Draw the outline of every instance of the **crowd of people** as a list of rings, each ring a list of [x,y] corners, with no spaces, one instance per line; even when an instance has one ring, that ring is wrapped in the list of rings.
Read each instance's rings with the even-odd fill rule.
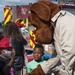
[[[24,45],[28,45],[27,44],[25,33],[24,35],[19,28],[14,22],[10,21],[8,21],[3,30],[4,34],[4,38],[0,41],[0,75],[21,75],[21,71],[23,68],[25,64],[25,59],[26,53],[24,49]],[[33,48],[33,52],[34,60],[28,63],[26,67],[26,72],[30,73],[30,72],[36,68],[38,64],[41,64],[46,62],[46,61],[42,59],[42,57],[44,54],[44,48],[42,44],[36,44],[34,50]]]
[[[24,53],[25,53],[24,49],[24,45],[27,45],[27,42],[24,36],[17,25],[13,22],[9,21],[11,22],[7,22],[7,23],[4,27],[3,33],[4,31],[4,37],[0,42],[0,47],[1,45],[0,49],[2,49],[0,51],[1,55],[0,53],[1,57],[0,64],[1,68],[0,66],[1,72],[4,74],[0,74],[1,75],[8,75],[10,74],[6,74],[13,68],[14,70],[14,75],[21,75],[21,69],[23,68],[24,64]],[[2,64],[4,63],[4,64],[2,67],[1,64]],[[8,60],[10,61],[5,61]],[[6,72],[7,70],[7,73]]]

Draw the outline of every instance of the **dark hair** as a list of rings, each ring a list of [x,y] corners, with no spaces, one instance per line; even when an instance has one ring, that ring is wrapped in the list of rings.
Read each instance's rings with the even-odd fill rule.
[[[42,44],[36,44],[34,48],[34,49],[37,48],[41,48],[43,53],[44,53],[44,48]]]
[[[20,36],[22,36],[20,31],[16,24],[14,22],[10,21],[9,22],[8,21],[4,27],[4,37],[9,37],[10,38],[11,37],[13,39],[21,40],[22,37]]]

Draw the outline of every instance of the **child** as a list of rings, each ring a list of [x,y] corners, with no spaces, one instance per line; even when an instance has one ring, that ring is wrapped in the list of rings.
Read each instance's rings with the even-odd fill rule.
[[[34,70],[37,66],[39,64],[45,63],[44,59],[43,61],[42,58],[43,54],[44,56],[44,47],[40,44],[36,44],[36,45],[33,51],[34,60],[33,60],[27,64],[27,72],[29,73],[33,71],[31,70]]]
[[[0,41],[0,75],[12,75],[10,73],[11,68],[14,61],[14,58],[15,58],[15,50],[12,50],[12,48],[9,42],[10,42],[10,38],[4,38]],[[12,50],[12,51],[11,51]]]
[[[9,22],[8,21],[4,27],[4,37],[8,37],[12,39],[11,40],[12,45],[16,52],[15,60],[14,61],[13,66],[15,70],[16,74],[14,75],[21,75],[21,69],[23,68],[24,64],[24,45],[27,45],[27,43],[26,39],[24,39],[20,30],[19,29],[19,28],[14,22],[10,21]]]

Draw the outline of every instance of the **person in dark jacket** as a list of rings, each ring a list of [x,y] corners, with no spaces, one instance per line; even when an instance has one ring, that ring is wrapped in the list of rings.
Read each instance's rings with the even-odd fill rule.
[[[20,31],[18,26],[13,22],[9,21],[9,23],[8,21],[4,28],[4,37],[8,37],[12,40],[10,41],[11,43],[14,50],[15,48],[16,54],[13,66],[14,67],[16,71],[16,75],[21,75],[21,69],[23,68],[24,64],[24,45],[27,45],[27,41],[23,38],[21,31]]]

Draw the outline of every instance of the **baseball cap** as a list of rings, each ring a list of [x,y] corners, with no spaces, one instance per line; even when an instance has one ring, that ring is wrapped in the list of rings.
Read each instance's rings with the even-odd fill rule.
[[[0,48],[12,48],[10,41],[10,38],[3,38],[0,42]]]

